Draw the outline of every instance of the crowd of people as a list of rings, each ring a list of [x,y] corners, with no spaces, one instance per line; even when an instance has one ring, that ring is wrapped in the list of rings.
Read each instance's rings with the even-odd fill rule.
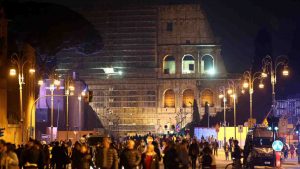
[[[71,141],[56,141],[49,144],[31,139],[25,145],[21,145],[17,147],[13,144],[0,140],[0,169],[65,169],[69,168],[76,169],[88,169],[92,168],[109,169],[157,169],[161,168],[168,169],[186,169],[190,168],[195,169],[198,162],[203,168],[216,168],[216,162],[215,158],[218,154],[219,142],[215,139],[211,138],[198,140],[195,138],[190,139],[169,137],[170,138],[163,138],[150,136],[146,136],[138,139],[134,138],[127,138],[121,142],[114,142],[110,137],[105,137],[96,145],[91,146],[85,141],[77,141],[73,145]],[[164,167],[160,167],[161,162]]]

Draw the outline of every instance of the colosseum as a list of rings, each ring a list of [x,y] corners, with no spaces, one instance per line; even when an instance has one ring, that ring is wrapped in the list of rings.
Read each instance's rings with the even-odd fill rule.
[[[71,49],[62,51],[58,54],[58,66],[56,71],[62,74],[76,72],[88,85],[89,89],[93,95],[90,105],[98,116],[105,128],[122,133],[135,134],[143,134],[148,132],[157,133],[164,133],[173,132],[175,128],[182,128],[191,121],[194,98],[198,104],[200,115],[204,114],[205,103],[208,102],[210,115],[213,116],[222,111],[222,102],[219,98],[220,86],[225,85],[229,79],[236,80],[236,75],[227,73],[221,53],[221,45],[213,33],[205,13],[199,3],[163,5],[159,4],[147,5],[136,5],[105,7],[96,4],[73,8],[94,25],[103,39],[103,46],[97,53],[86,55],[76,52]]]

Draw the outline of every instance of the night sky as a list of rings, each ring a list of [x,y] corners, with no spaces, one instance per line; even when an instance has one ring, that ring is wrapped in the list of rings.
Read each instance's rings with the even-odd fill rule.
[[[277,99],[283,99],[294,94],[299,93],[300,75],[299,61],[300,53],[300,1],[296,0],[218,0],[163,0],[162,3],[200,2],[207,15],[210,24],[216,37],[219,39],[222,46],[222,52],[228,72],[235,73],[241,73],[253,65],[257,69],[263,57],[268,54],[274,57],[285,53],[289,58],[289,66],[291,69],[290,77],[286,79],[282,79],[279,74],[277,86]],[[254,98],[254,115],[261,119],[270,108],[271,101],[270,82],[270,78],[266,82],[266,90],[258,92],[259,89],[255,89]],[[51,2],[63,4],[68,6],[81,5],[89,5],[89,1],[69,0],[40,0],[37,2]],[[151,1],[139,0],[121,0],[111,0],[109,1],[101,0],[104,5],[109,2],[121,2],[123,6],[128,3],[145,4]],[[249,96],[247,95],[241,97],[238,108],[244,112],[248,112]],[[256,99],[258,98],[264,98],[263,101]],[[152,2],[160,0],[152,0]]]

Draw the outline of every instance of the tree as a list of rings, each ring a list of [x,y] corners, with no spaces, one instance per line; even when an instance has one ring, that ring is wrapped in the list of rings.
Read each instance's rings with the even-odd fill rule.
[[[193,137],[194,135],[194,131],[195,127],[199,127],[200,125],[200,117],[199,110],[196,99],[194,99],[193,105],[192,120],[191,122],[186,125],[186,128],[190,130],[190,136]]]
[[[197,124],[201,123],[200,122],[200,117],[199,110],[196,99],[194,99],[193,106],[193,115],[192,113],[193,117],[192,115],[193,119],[192,117],[192,123]]]

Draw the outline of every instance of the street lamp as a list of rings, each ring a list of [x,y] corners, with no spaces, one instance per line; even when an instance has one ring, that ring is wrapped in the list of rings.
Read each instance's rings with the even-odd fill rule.
[[[235,140],[236,138],[236,101],[238,92],[237,92],[239,87],[238,84],[237,86],[233,80],[229,80],[231,81],[228,81],[228,87],[229,85],[228,94],[230,94],[230,98],[231,97],[233,98],[234,118],[234,130]]]
[[[262,71],[264,74],[265,75],[264,78],[267,77],[267,74],[270,74],[271,78],[272,92],[272,110],[273,114],[274,112],[276,101],[275,91],[276,77],[277,70],[279,66],[283,66],[283,70],[282,72],[283,76],[288,76],[289,74],[288,65],[288,60],[287,56],[283,55],[277,56],[274,62],[272,58],[270,55],[267,55],[262,61]]]
[[[248,87],[249,91],[249,98],[250,96],[249,102],[250,106],[250,112],[249,123],[250,121],[249,127],[252,127],[253,125],[253,108],[252,110],[253,104],[253,100],[254,84],[255,80],[259,79],[260,81],[259,88],[264,88],[264,86],[262,82],[262,77],[266,77],[268,75],[264,72],[257,72],[253,73],[251,69],[249,71],[245,71],[243,75],[244,82],[243,84],[243,88],[247,89]],[[243,91],[242,92],[243,94]]]
[[[69,130],[69,97],[71,94],[72,96],[75,89],[74,84],[73,86],[72,78],[69,76],[67,76],[64,80],[65,84],[64,88],[65,87],[66,103],[66,123],[67,137],[67,141],[69,138],[69,134],[68,136]]]
[[[223,104],[224,104],[223,106],[224,110],[223,108],[224,116],[224,122],[223,120],[224,128],[224,145],[226,142],[226,87],[224,86],[222,86],[219,88],[220,92],[219,98],[222,99],[223,99]]]
[[[16,76],[18,72],[18,79],[20,98],[20,119],[21,127],[22,139],[22,143],[24,143],[24,119],[23,104],[22,85],[26,84],[25,83],[24,74],[24,67],[26,63],[31,63],[29,60],[25,60],[23,59],[25,58],[21,57],[15,53],[11,55],[11,60],[12,64],[17,66],[17,71],[15,68],[11,68],[9,72],[10,76]],[[33,74],[34,74],[35,70],[33,67],[32,63],[28,73]]]

